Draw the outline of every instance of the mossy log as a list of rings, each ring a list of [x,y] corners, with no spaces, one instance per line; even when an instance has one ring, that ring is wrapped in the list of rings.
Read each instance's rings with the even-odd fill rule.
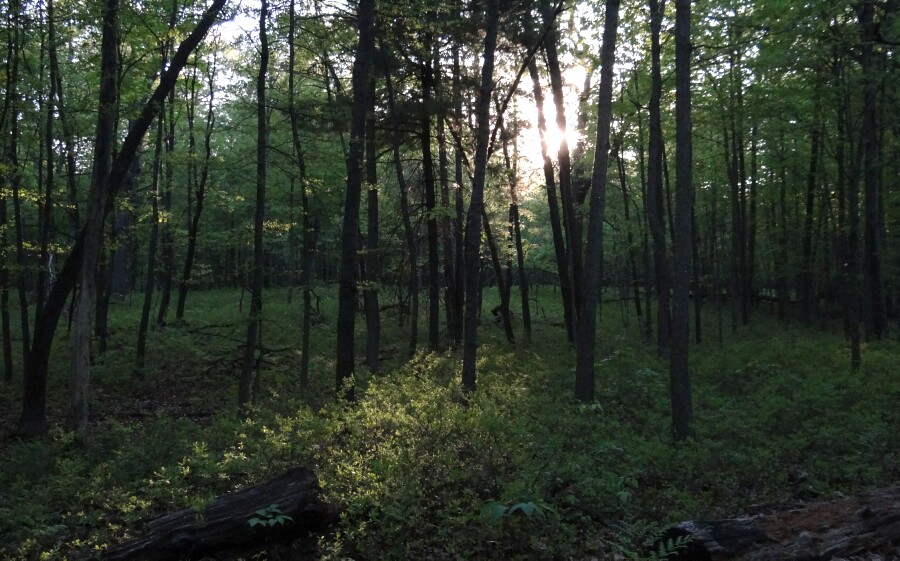
[[[321,532],[334,520],[334,511],[319,497],[319,485],[315,474],[310,470],[297,468],[267,481],[217,498],[200,512],[194,509],[181,510],[148,522],[143,530],[143,535],[110,548],[101,558],[107,561],[137,560],[148,561],[175,559],[196,559],[225,549],[238,548]],[[275,504],[278,510],[291,518],[274,525],[258,524],[251,526],[250,521],[254,517],[266,520],[273,518],[259,515],[255,511],[267,508]]]
[[[840,559],[867,559],[866,555],[873,553],[896,553],[900,548],[900,487],[871,491],[835,500],[818,502],[749,517],[710,521],[685,521],[667,531],[666,538],[689,537],[691,542],[672,558],[681,561],[784,561],[800,559],[810,561]],[[879,555],[873,558],[888,559]]]

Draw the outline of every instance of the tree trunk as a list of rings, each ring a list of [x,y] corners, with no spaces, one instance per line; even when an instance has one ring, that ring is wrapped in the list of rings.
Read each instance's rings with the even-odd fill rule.
[[[238,404],[239,414],[244,417],[249,416],[249,407],[255,397],[253,389],[258,386],[258,382],[254,383],[254,373],[259,376],[256,354],[259,346],[262,317],[262,299],[264,268],[263,232],[264,228],[267,172],[268,136],[267,78],[270,50],[267,29],[268,12],[269,8],[268,0],[262,0],[260,5],[259,24],[260,48],[260,61],[256,84],[257,102],[256,193],[254,221],[254,242],[253,265],[249,274],[251,285],[251,302],[247,325],[244,349],[243,363],[239,385]]]
[[[670,371],[670,389],[674,436],[676,441],[684,440],[691,435],[692,409],[688,356],[690,335],[689,327],[692,232],[691,218],[693,201],[692,166],[691,81],[691,0],[676,0],[675,38],[676,46],[676,196],[673,295],[673,326]]]
[[[84,441],[87,432],[88,410],[87,395],[90,370],[92,323],[96,305],[98,264],[102,242],[101,237],[108,191],[108,178],[110,173],[115,142],[115,126],[118,98],[118,68],[119,0],[106,0],[103,15],[103,32],[101,48],[101,78],[97,126],[86,229],[85,249],[78,277],[80,287],[75,308],[75,331],[73,339],[73,369],[70,381],[69,405],[66,424],[69,429],[74,430],[78,441]]]
[[[364,152],[366,115],[371,105],[369,84],[374,52],[374,23],[375,17],[374,0],[360,0],[357,9],[359,38],[352,74],[352,88],[353,92],[350,141],[347,163],[348,170],[341,241],[341,267],[339,289],[339,305],[337,323],[336,376],[336,390],[339,396],[352,401],[354,397],[352,377],[355,369],[354,361],[355,323],[358,293],[357,280],[359,237],[359,221],[360,203],[363,175],[362,163]]]
[[[374,112],[369,112],[366,133],[366,146],[367,226],[365,265],[367,283],[364,292],[364,302],[367,332],[366,341],[366,363],[373,372],[377,372],[380,368],[379,352],[380,348],[381,330],[378,288],[380,280],[379,237],[379,197],[377,175],[377,156]],[[370,97],[375,100],[375,80],[373,75],[370,81]]]
[[[482,207],[482,219],[485,236],[485,241],[488,247],[495,275],[500,301],[498,312],[503,325],[505,334],[509,343],[515,343],[514,333],[511,320],[510,305],[510,287],[508,281],[505,277],[501,262],[500,261],[498,249],[492,231],[489,219],[483,206]]]
[[[649,0],[651,36],[651,90],[648,108],[649,116],[649,136],[647,178],[647,209],[649,228],[652,236],[658,312],[657,325],[657,338],[658,354],[662,357],[668,357],[671,337],[670,292],[672,285],[666,237],[662,166],[663,162],[663,142],[660,107],[662,90],[660,34],[664,9],[660,0]]]
[[[156,267],[159,232],[159,185],[162,155],[163,151],[164,121],[164,111],[161,110],[158,122],[152,173],[150,197],[151,201],[150,234],[148,245],[147,265],[144,288],[144,298],[136,346],[135,375],[140,378],[144,377],[146,343],[156,278]]]
[[[430,58],[422,64],[422,112],[419,137],[422,154],[422,172],[426,213],[426,234],[428,254],[428,333],[429,349],[435,351],[439,349],[440,300],[440,259],[438,249],[438,226],[436,212],[436,199],[434,166],[431,145],[431,117],[430,106],[432,105],[433,71]],[[422,49],[430,53],[431,47],[431,37],[427,35]]]
[[[189,285],[196,256],[196,251],[200,220],[204,206],[206,190],[209,174],[209,166],[212,153],[211,138],[215,123],[214,102],[216,57],[213,55],[212,67],[208,75],[209,96],[206,117],[206,123],[204,135],[204,155],[199,180],[195,180],[194,203],[189,219],[185,260],[179,285],[179,290],[176,308],[176,320],[183,319]],[[194,145],[193,134],[191,131],[191,144]],[[192,153],[197,152],[192,146]]]
[[[480,286],[480,246],[482,226],[481,222],[484,209],[484,190],[487,168],[490,127],[490,113],[491,93],[493,89],[494,63],[498,31],[499,9],[499,0],[487,0],[485,15],[485,33],[483,62],[479,95],[476,106],[477,129],[471,199],[467,214],[465,241],[465,260],[466,284],[462,378],[462,387],[465,392],[473,392],[476,387],[476,369],[478,305]]]
[[[706,560],[713,561],[783,561],[803,559],[863,558],[855,556],[882,551],[894,551],[895,544],[900,540],[900,533],[896,505],[900,498],[900,487],[872,491],[832,501],[814,503],[797,508],[749,517],[708,521],[685,521],[668,530],[663,539],[689,538],[689,543],[668,558],[680,561]]]
[[[569,342],[574,342],[574,307],[569,263],[563,233],[557,196],[553,165],[549,156],[546,138],[546,121],[543,110],[544,99],[536,63],[533,59],[529,64],[529,70],[533,85],[533,89],[537,110],[539,135],[541,140],[541,150],[550,221],[561,294],[563,302],[564,318]]]
[[[400,127],[400,117],[396,106],[390,71],[385,63],[385,76],[389,107],[392,124],[392,153],[397,177],[405,242],[407,255],[410,263],[409,284],[409,295],[411,302],[410,325],[408,356],[411,357],[415,354],[417,346],[418,324],[418,282],[417,278],[418,266],[415,233],[412,225],[408,197],[408,189],[402,164],[400,149],[402,141]]]
[[[619,12],[619,0],[607,0],[605,4],[605,18],[601,54],[601,78],[599,87],[597,128],[595,146],[595,157],[592,171],[587,244],[584,266],[584,277],[582,281],[581,308],[577,317],[576,346],[575,398],[582,402],[594,401],[594,375],[596,332],[596,310],[602,270],[602,245],[610,151],[610,133],[612,118],[612,87]]]
[[[321,500],[318,482],[314,473],[305,469],[297,468],[265,482],[216,498],[200,512],[193,508],[183,509],[148,522],[141,536],[111,547],[102,557],[110,561],[138,560],[147,561],[159,561],[176,558],[200,558],[221,551],[270,542],[276,539],[320,532],[336,520],[335,511]],[[277,519],[270,505],[288,518],[269,527],[266,522]],[[254,518],[261,520],[261,524],[249,525]]]

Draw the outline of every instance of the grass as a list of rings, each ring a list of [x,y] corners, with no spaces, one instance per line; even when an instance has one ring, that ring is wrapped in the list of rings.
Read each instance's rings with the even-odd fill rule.
[[[326,498],[343,509],[341,525],[317,545],[322,559],[564,559],[640,557],[641,546],[660,526],[683,519],[737,515],[796,498],[812,499],[900,481],[900,409],[900,367],[896,340],[867,345],[860,373],[849,373],[846,345],[840,336],[758,318],[753,325],[691,349],[696,438],[678,447],[671,443],[667,391],[667,366],[637,334],[637,322],[611,304],[604,311],[598,339],[597,403],[580,405],[572,400],[574,359],[553,304],[553,291],[543,288],[531,346],[506,344],[501,328],[486,322],[480,331],[478,391],[467,402],[458,391],[459,358],[453,353],[421,354],[405,362],[405,330],[392,315],[384,317],[384,373],[358,372],[359,401],[349,407],[332,403],[335,296],[321,291],[322,322],[313,331],[312,386],[304,395],[298,391],[298,299],[288,306],[285,291],[267,291],[262,341],[269,351],[261,371],[263,391],[250,421],[235,416],[241,338],[247,309],[239,310],[239,292],[193,293],[185,323],[151,331],[145,380],[131,376],[138,304],[121,303],[112,310],[109,351],[97,360],[93,371],[91,445],[81,449],[59,425],[66,401],[67,343],[61,333],[50,378],[51,435],[40,441],[3,440],[0,461],[0,557],[12,559],[89,559],[113,543],[138,535],[147,520],[177,508],[200,507],[216,495],[269,477],[297,464],[316,469]],[[4,427],[13,426],[21,388],[14,383],[2,402]]]

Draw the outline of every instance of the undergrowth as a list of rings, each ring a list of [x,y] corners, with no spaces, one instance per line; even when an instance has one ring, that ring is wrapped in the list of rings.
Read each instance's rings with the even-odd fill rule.
[[[451,352],[402,357],[404,327],[386,322],[384,372],[357,374],[359,400],[349,405],[331,401],[333,322],[316,327],[313,385],[304,395],[297,390],[296,305],[286,306],[283,293],[270,292],[263,341],[269,351],[263,362],[261,392],[249,421],[235,416],[237,362],[243,317],[234,292],[196,293],[189,322],[151,333],[150,366],[143,381],[131,377],[134,305],[116,308],[110,350],[94,365],[91,445],[79,448],[69,434],[55,427],[45,440],[4,442],[0,467],[0,556],[11,559],[86,559],[100,556],[107,546],[140,534],[147,520],[181,507],[201,508],[216,496],[303,464],[317,471],[325,499],[341,508],[340,524],[317,546],[322,559],[522,559],[653,558],[649,548],[666,524],[683,519],[730,516],[791,499],[811,499],[900,481],[900,410],[900,369],[896,341],[866,346],[862,371],[849,373],[844,341],[838,336],[775,324],[764,319],[729,336],[723,343],[708,342],[692,350],[696,439],[675,447],[670,438],[667,366],[620,316],[605,314],[598,339],[597,402],[583,405],[572,400],[574,360],[557,317],[536,317],[534,344],[510,346],[497,325],[482,326],[477,391],[468,397],[459,392],[459,357]],[[64,347],[51,378],[51,413],[60,411],[65,395]],[[325,318],[334,307],[326,294],[322,307]]]

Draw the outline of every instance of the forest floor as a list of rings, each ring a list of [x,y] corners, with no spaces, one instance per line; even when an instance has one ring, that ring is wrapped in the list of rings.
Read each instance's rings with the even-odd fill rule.
[[[900,344],[896,338],[864,345],[862,370],[850,373],[847,345],[840,333],[779,323],[758,309],[753,324],[732,330],[726,314],[720,342],[716,309],[706,311],[704,341],[691,349],[696,437],[676,447],[670,439],[667,366],[641,336],[632,310],[606,303],[598,333],[597,402],[583,405],[573,401],[574,359],[554,304],[553,288],[538,291],[532,344],[507,344],[501,328],[486,320],[479,333],[478,391],[466,401],[458,391],[459,358],[452,352],[421,354],[406,362],[407,330],[392,315],[384,316],[383,370],[376,375],[361,368],[356,379],[359,399],[352,405],[333,404],[334,294],[320,289],[320,322],[314,326],[310,389],[299,392],[299,295],[288,305],[285,290],[271,290],[266,295],[260,390],[251,419],[243,421],[236,416],[237,381],[247,310],[237,291],[193,292],[186,321],[151,331],[144,378],[135,376],[133,351],[139,308],[137,301],[117,303],[111,311],[109,348],[92,367],[90,443],[82,448],[61,427],[66,408],[69,345],[63,325],[55,346],[49,396],[50,433],[46,439],[24,442],[13,437],[21,393],[20,380],[4,388],[0,406],[0,559],[100,559],[106,547],[139,534],[146,521],[180,508],[201,507],[217,495],[270,478],[298,465],[317,471],[325,499],[341,508],[342,518],[335,531],[311,546],[319,559],[650,559],[647,548],[670,523],[688,519],[711,519],[768,511],[782,504],[830,498],[900,482]],[[296,548],[270,546],[254,552],[233,552],[220,558],[291,559]]]

